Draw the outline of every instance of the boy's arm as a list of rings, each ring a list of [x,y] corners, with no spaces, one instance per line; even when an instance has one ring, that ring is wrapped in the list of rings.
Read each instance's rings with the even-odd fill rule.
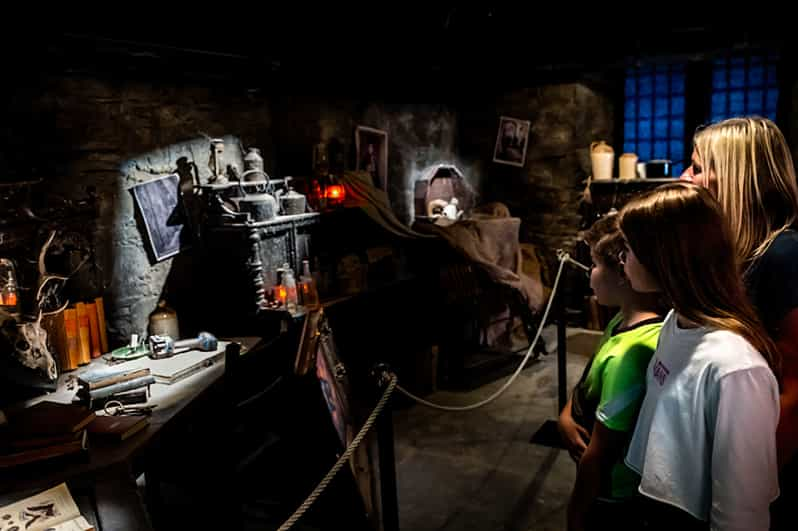
[[[630,433],[634,428],[639,408],[645,394],[645,371],[652,352],[651,348],[641,344],[632,346],[623,353],[615,356],[604,365],[602,376],[601,400],[596,413],[597,420],[587,448],[579,464],[575,485],[568,508],[569,530],[583,529],[583,522],[589,508],[598,495],[602,482],[602,478],[608,477],[614,463],[619,462]]]
[[[568,527],[569,531],[583,530],[588,510],[600,492],[601,478],[610,473],[612,467],[622,454],[625,442],[627,438],[627,433],[613,430],[603,426],[600,422],[596,422],[588,445],[579,463],[574,489],[568,505]]]
[[[575,422],[571,413],[572,409],[572,396],[568,401],[560,414],[558,421],[558,429],[565,445],[571,457],[578,463],[587,447],[589,439],[589,434],[585,428]]]

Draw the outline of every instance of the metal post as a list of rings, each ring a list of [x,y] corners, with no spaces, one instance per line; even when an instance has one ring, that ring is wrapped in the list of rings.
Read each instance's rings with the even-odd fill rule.
[[[382,531],[399,531],[398,498],[396,480],[393,424],[392,413],[389,401],[387,406],[376,422],[379,457],[379,472],[382,513]]]
[[[562,411],[567,403],[567,377],[566,354],[566,333],[567,321],[565,307],[566,307],[565,298],[565,290],[561,289],[556,301],[558,313],[557,324],[557,356],[558,378],[558,403],[559,407],[558,411]]]

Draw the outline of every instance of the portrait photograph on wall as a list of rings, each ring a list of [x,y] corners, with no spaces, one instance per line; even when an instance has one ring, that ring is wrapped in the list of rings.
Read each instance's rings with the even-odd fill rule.
[[[506,164],[520,167],[524,166],[525,162],[530,122],[501,115],[500,119],[494,153],[493,161],[497,163]]]
[[[386,131],[364,126],[358,126],[356,130],[355,140],[356,152],[356,170],[361,171],[365,171],[371,174],[374,186],[382,190],[387,190],[388,146],[388,135]]]

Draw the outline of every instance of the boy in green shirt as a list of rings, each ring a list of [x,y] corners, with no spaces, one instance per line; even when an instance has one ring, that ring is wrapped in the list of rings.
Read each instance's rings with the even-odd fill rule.
[[[645,373],[656,346],[664,314],[655,295],[635,292],[623,274],[623,238],[618,226],[617,214],[612,213],[598,220],[584,235],[585,242],[590,246],[592,262],[590,284],[600,304],[621,309],[609,323],[594,355],[586,367],[579,382],[559,418],[558,425],[565,446],[578,465],[576,482],[568,507],[568,529],[634,529],[637,524],[633,502],[640,478],[623,463],[623,457],[635,425],[639,409],[645,394]]]

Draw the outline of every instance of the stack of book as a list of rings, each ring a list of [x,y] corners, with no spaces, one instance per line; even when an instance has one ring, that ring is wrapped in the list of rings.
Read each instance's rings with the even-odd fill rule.
[[[103,299],[99,297],[91,301],[74,303],[56,315],[46,317],[43,323],[48,332],[48,339],[55,353],[62,372],[75,369],[82,365],[86,365],[109,350]]]
[[[96,437],[109,442],[121,442],[149,426],[149,418],[144,415],[99,415],[86,427],[93,441]]]
[[[126,404],[146,402],[148,397],[149,386],[156,381],[148,367],[133,368],[117,367],[112,366],[90,370],[79,375],[77,379],[79,386],[77,394],[77,401],[86,403],[93,409],[102,408],[107,402],[114,400]]]
[[[65,404],[47,401],[42,401],[28,408],[8,414],[8,423],[0,434],[0,469],[75,454],[85,456],[88,449],[87,427],[95,418],[95,413],[86,407],[74,404]]]
[[[0,508],[0,530],[51,531],[94,531],[95,528],[81,513],[64,482],[57,486],[6,506]]]

